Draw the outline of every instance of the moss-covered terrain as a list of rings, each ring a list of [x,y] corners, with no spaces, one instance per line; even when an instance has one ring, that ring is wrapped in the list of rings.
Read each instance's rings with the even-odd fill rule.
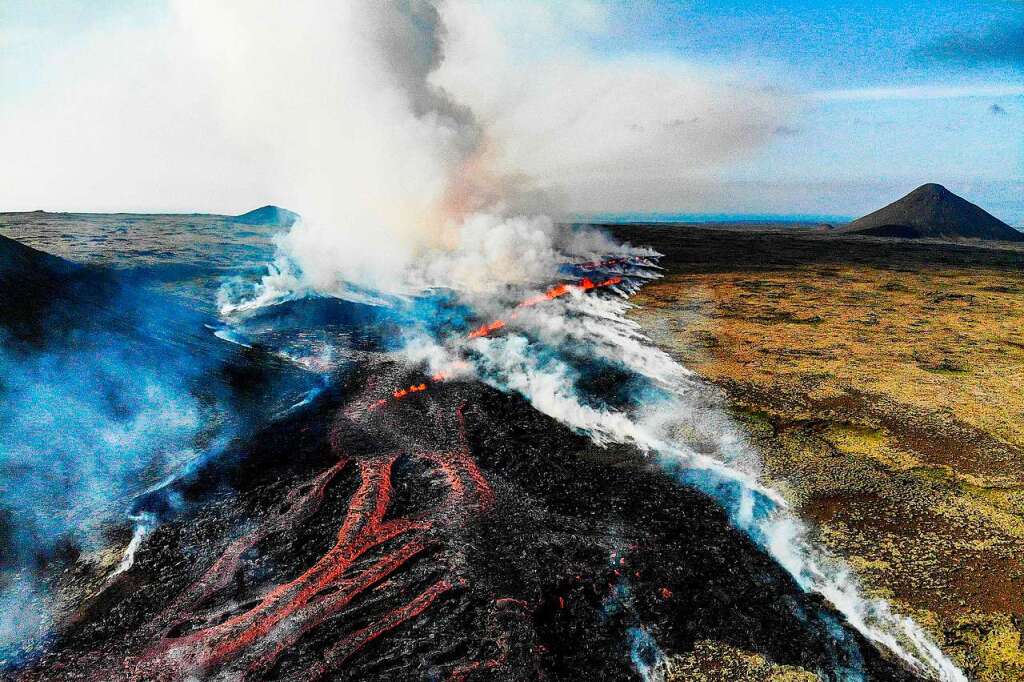
[[[731,410],[764,456],[765,477],[793,503],[824,545],[848,560],[869,592],[889,599],[897,609],[917,619],[973,680],[1024,680],[1024,403],[1024,274],[1019,251],[934,244],[901,246],[901,242],[819,235],[631,227],[623,235],[666,252],[666,277],[641,291],[633,315],[654,341],[726,394]],[[707,679],[791,679],[792,672],[735,652],[718,652],[711,643],[679,668],[692,670],[701,655],[717,663],[704,663]]]

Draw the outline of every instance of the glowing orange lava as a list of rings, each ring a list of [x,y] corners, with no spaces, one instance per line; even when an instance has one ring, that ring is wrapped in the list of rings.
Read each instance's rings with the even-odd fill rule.
[[[494,502],[493,492],[470,454],[466,443],[462,410],[458,409],[461,446],[450,452],[417,452],[410,456],[430,462],[446,481],[449,494],[435,510],[405,518],[386,519],[392,495],[392,469],[401,452],[355,459],[342,455],[337,464],[288,495],[284,505],[259,529],[232,543],[212,566],[168,608],[162,619],[172,625],[131,668],[132,680],[172,680],[230,668],[232,674],[244,677],[269,670],[284,651],[295,644],[301,637],[347,607],[357,596],[381,583],[411,559],[439,541],[436,530],[463,517],[456,510],[486,511]],[[349,466],[357,466],[361,484],[350,499],[333,547],[310,568],[293,580],[269,590],[255,605],[236,613],[201,615],[203,604],[234,581],[242,554],[270,535],[291,530],[320,507],[326,488],[339,472]],[[321,678],[380,635],[419,615],[460,580],[442,578],[412,599],[363,628],[339,638],[316,669],[308,671],[309,679]],[[200,627],[179,637],[175,634],[196,623]]]
[[[561,283],[549,289],[544,293],[525,299],[515,307],[520,308],[529,307],[564,296],[572,291],[584,292],[616,285],[622,282],[622,277],[614,276],[597,283],[585,277],[577,284]],[[379,399],[368,405],[366,409],[370,411],[376,411],[394,401],[403,399],[410,395],[427,390],[431,385],[449,379],[454,372],[467,366],[466,362],[457,362],[449,370],[440,372],[432,376],[430,382],[423,382],[393,391],[389,397]],[[499,319],[480,326],[467,334],[467,340],[486,337],[506,326],[506,321]],[[518,314],[514,310],[507,316],[513,320]]]
[[[561,283],[549,289],[544,293],[533,296],[524,300],[518,304],[518,308],[528,307],[564,296],[572,291],[588,291],[594,289],[607,287],[618,284],[622,282],[622,276],[613,276],[603,281],[596,283],[588,278],[584,278],[577,284]]]

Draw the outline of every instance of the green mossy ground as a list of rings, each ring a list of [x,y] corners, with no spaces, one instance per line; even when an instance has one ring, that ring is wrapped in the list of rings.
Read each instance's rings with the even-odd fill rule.
[[[758,273],[740,271],[690,272],[669,268],[667,277],[641,291],[634,315],[654,341],[727,394],[732,413],[762,453],[765,475],[812,524],[818,540],[853,565],[869,592],[889,599],[897,609],[916,618],[973,680],[1024,680],[1024,602],[1024,343],[1017,340],[1024,323],[1024,274],[1000,269],[923,265],[895,270],[874,263],[826,268],[800,265]],[[771,663],[709,643],[676,664],[682,679],[803,679],[804,672],[777,670]]]

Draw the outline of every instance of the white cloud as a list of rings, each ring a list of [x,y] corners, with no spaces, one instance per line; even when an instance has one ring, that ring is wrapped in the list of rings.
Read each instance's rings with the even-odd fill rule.
[[[40,32],[31,88],[9,89],[0,105],[0,142],[7,162],[0,167],[0,209],[240,211],[270,201],[302,211],[362,226],[382,212],[404,222],[422,223],[424,206],[438,192],[460,143],[450,125],[414,115],[416,126],[395,125],[394,114],[404,105],[386,76],[374,32],[393,33],[365,10],[384,4],[318,3],[204,3],[176,0],[167,16],[129,22],[113,17],[56,47]],[[649,193],[653,181],[694,177],[747,152],[765,141],[792,107],[787,99],[737,84],[738,74],[696,66],[668,54],[611,55],[593,51],[588,43],[611,30],[605,4],[577,0],[568,4],[443,2],[445,62],[432,81],[444,86],[486,126],[486,156],[493,176],[517,172],[569,201],[568,209],[613,208],[616,203]],[[35,39],[27,33],[18,37],[22,50]],[[425,144],[440,153],[415,154]],[[676,190],[667,182],[663,200]],[[392,52],[402,41],[383,44]]]
[[[824,90],[808,94],[808,99],[824,101],[864,101],[887,100],[915,100],[993,97],[1008,97],[1024,95],[1024,86],[1016,85],[981,85],[952,86],[944,85],[930,85]]]

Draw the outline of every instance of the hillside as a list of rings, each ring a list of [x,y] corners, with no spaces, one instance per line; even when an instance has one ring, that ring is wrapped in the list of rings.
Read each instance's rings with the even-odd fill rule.
[[[969,239],[1024,241],[1024,235],[978,206],[954,194],[941,185],[930,183],[921,186],[900,199],[851,223],[837,231],[875,236],[904,238]]]
[[[276,225],[289,226],[295,222],[299,217],[299,215],[286,209],[271,205],[267,205],[231,218],[233,222],[238,222],[253,225]]]

